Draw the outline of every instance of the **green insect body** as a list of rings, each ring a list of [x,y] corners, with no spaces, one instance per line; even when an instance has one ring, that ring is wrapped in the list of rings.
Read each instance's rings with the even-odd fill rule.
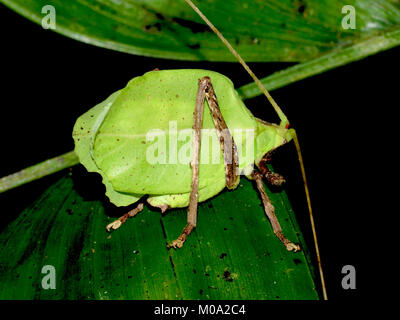
[[[179,162],[179,151],[189,156],[192,136],[193,118],[199,79],[205,76],[210,77],[218,100],[221,112],[239,150],[244,150],[250,141],[254,147],[254,157],[242,157],[239,151],[239,170],[248,176],[251,174],[253,164],[258,165],[264,155],[268,152],[292,139],[291,129],[287,129],[283,126],[267,123],[254,117],[241,100],[230,79],[213,71],[189,69],[178,70],[152,71],[131,80],[125,88],[118,91],[80,117],[74,126],[73,135],[75,143],[75,151],[83,165],[91,172],[98,172],[102,176],[106,189],[106,194],[112,203],[118,206],[126,206],[136,202],[144,195],[149,195],[147,200],[152,206],[173,208],[188,206],[191,189],[191,169],[190,162],[184,163]],[[217,157],[220,161],[212,161],[211,156],[199,164],[199,201],[204,201],[216,195],[225,188],[225,176],[223,155],[219,148]],[[209,110],[205,107],[202,124],[202,137],[201,153],[208,154],[211,144],[203,142],[214,138],[218,139],[213,120]],[[150,154],[157,154],[158,159],[165,159],[158,163],[149,163],[148,155],[162,139],[166,147]],[[149,141],[149,132],[158,133]],[[253,132],[251,139],[242,132]],[[203,134],[209,128],[209,135]],[[184,132],[185,139],[180,138]]]

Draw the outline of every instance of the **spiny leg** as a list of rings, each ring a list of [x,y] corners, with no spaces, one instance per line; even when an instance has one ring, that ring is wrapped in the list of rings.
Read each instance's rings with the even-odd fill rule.
[[[191,190],[188,210],[187,219],[187,223],[182,233],[179,238],[171,242],[167,247],[181,248],[187,237],[192,231],[196,227],[197,221],[198,192],[199,168],[199,164],[201,141],[201,131],[205,94],[205,88],[208,82],[200,80],[196,100],[196,105],[194,113],[193,137],[191,166],[192,170],[191,185]]]
[[[288,251],[294,250],[294,252],[300,250],[300,246],[289,241],[284,235],[278,220],[275,214],[275,210],[268,196],[265,191],[262,181],[263,175],[258,172],[253,172],[253,178],[256,182],[257,188],[261,196],[263,203],[265,212],[271,223],[273,230],[275,234],[278,238],[284,244]]]
[[[232,189],[236,184],[238,177],[239,179],[238,170],[239,162],[238,157],[237,148],[232,136],[227,126],[219,107],[217,99],[211,81],[209,77],[204,77],[203,79],[208,82],[207,83],[205,94],[217,132],[220,143],[221,150],[223,154],[225,170],[226,184],[227,188]]]
[[[199,173],[199,164],[201,141],[201,135],[202,119],[204,107],[204,100],[206,97],[216,128],[224,158],[224,162],[226,179],[226,184],[228,188],[232,188],[236,183],[238,177],[237,173],[238,161],[237,149],[232,136],[229,131],[220,110],[216,96],[209,77],[203,77],[199,82],[194,115],[194,130],[191,167],[192,167],[192,182],[187,219],[187,223],[182,233],[179,238],[173,241],[167,246],[175,248],[181,248],[186,240],[187,236],[191,233],[196,226],[197,222],[198,193]]]
[[[129,217],[133,217],[143,210],[144,206],[144,204],[143,203],[139,203],[137,207],[133,209],[119,218],[106,226],[106,230],[110,233],[111,229],[115,230],[119,228]]]

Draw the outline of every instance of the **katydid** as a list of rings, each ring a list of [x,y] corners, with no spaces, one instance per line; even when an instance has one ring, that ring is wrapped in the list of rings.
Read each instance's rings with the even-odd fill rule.
[[[83,165],[90,171],[101,173],[107,189],[107,195],[112,203],[118,206],[125,206],[136,202],[147,195],[147,203],[163,209],[189,206],[187,224],[179,238],[170,244],[175,248],[180,248],[196,225],[198,201],[204,201],[216,195],[226,187],[233,189],[237,187],[241,173],[255,180],[261,195],[266,213],[278,238],[282,241],[288,250],[299,251],[299,246],[289,241],[283,234],[272,205],[265,192],[261,180],[264,175],[271,184],[281,184],[284,178],[270,172],[265,164],[271,151],[286,143],[292,139],[293,129],[288,129],[284,122],[280,125],[271,124],[255,118],[245,106],[228,78],[218,73],[206,70],[172,70],[152,71],[131,80],[125,88],[115,93],[80,117],[75,124],[73,134],[76,146],[75,151]],[[107,226],[107,230],[116,229],[130,216],[135,216],[143,207],[143,203],[137,208]],[[191,163],[182,163],[182,150],[188,146],[192,145],[191,156]],[[200,142],[209,138],[209,134],[220,143],[218,150]],[[178,136],[189,131],[188,139],[173,140],[170,136]],[[159,156],[155,164],[151,158],[154,152]],[[210,157],[214,157],[217,150],[217,161],[211,164]],[[170,130],[171,122],[175,123],[175,130]],[[210,110],[203,110],[204,104],[208,105]],[[201,162],[200,155],[205,155],[205,161]],[[248,156],[240,157],[244,150]],[[158,150],[154,150],[154,145],[159,146]],[[175,159],[176,161],[164,161],[168,159]],[[258,170],[253,169],[254,162]],[[157,133],[155,138],[151,133]],[[202,133],[207,130],[210,134]]]

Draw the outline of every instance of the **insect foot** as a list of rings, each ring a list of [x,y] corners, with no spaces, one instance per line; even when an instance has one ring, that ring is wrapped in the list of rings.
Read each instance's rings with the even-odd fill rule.
[[[296,252],[301,250],[300,246],[297,244],[295,244],[291,242],[287,244],[286,243],[286,247],[288,251],[292,251]]]
[[[176,249],[178,248],[182,248],[184,243],[195,227],[196,226],[192,223],[187,223],[187,224],[183,230],[182,234],[179,237],[179,238],[173,241],[169,244],[167,246],[168,249],[172,248]]]
[[[293,243],[287,239],[284,235],[281,230],[277,230],[279,231],[274,232],[276,236],[280,239],[285,246],[288,251],[291,251],[296,252],[301,250],[301,247],[297,244]]]
[[[178,238],[179,239],[177,239],[173,241],[169,244],[167,246],[168,249],[172,248],[177,249],[182,248],[184,243],[184,240],[182,240]]]
[[[122,224],[122,223],[119,219],[117,220],[116,220],[106,226],[106,230],[109,232],[111,232],[111,229],[115,230],[119,228]]]
[[[111,229],[115,230],[119,228],[129,217],[133,217],[137,214],[143,210],[144,206],[143,202],[142,204],[141,202],[138,206],[119,218],[106,226],[106,230],[111,233]]]

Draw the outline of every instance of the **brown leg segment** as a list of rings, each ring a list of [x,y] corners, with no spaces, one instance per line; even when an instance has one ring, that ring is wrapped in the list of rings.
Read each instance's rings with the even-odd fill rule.
[[[187,219],[187,223],[182,233],[179,238],[171,242],[167,247],[181,248],[186,240],[187,236],[191,233],[196,226],[197,222],[198,193],[199,173],[199,165],[201,141],[201,131],[205,97],[207,99],[221,145],[221,149],[224,156],[224,160],[226,180],[226,184],[228,188],[234,187],[239,176],[237,174],[238,160],[237,149],[232,136],[229,131],[219,108],[216,96],[209,77],[204,77],[199,80],[199,84],[196,101],[196,105],[194,113],[194,130],[191,167],[192,167],[192,180]]]
[[[288,251],[294,250],[294,252],[300,250],[300,246],[289,241],[284,235],[282,231],[278,220],[275,214],[275,210],[269,198],[264,189],[262,181],[263,175],[258,172],[254,172],[253,177],[256,182],[257,187],[262,199],[264,207],[265,212],[272,226],[273,230],[275,234],[282,242],[284,244]]]
[[[106,226],[106,230],[110,233],[111,229],[115,230],[119,228],[129,217],[133,217],[143,210],[144,206],[144,204],[143,203],[139,203],[137,207],[133,209],[119,218]]]
[[[193,138],[192,150],[191,169],[192,167],[191,190],[188,210],[187,219],[187,224],[179,238],[171,242],[167,247],[181,248],[187,237],[192,231],[196,227],[197,221],[198,192],[199,168],[199,164],[201,141],[201,132],[205,93],[205,89],[208,83],[202,79],[199,83],[198,91],[196,101],[196,105],[194,113]]]
[[[207,81],[207,85],[205,89],[205,93],[206,97],[217,132],[219,139],[224,159],[225,172],[226,180],[226,185],[228,189],[232,189],[236,184],[239,177],[238,172],[239,161],[238,159],[237,148],[220,110],[218,103],[211,81],[209,77],[204,77],[203,80]]]

